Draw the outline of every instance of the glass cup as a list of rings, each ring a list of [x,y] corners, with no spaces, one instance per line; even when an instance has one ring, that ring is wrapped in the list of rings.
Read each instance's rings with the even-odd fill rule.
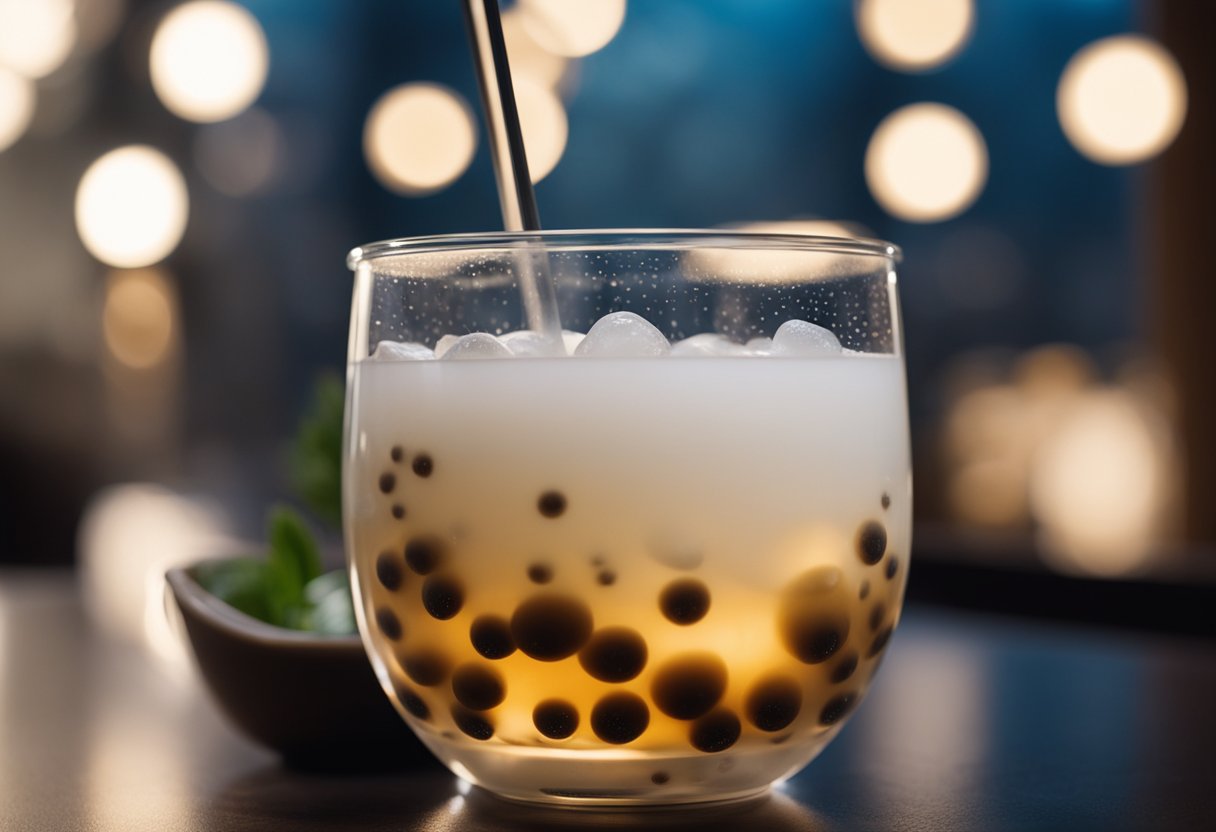
[[[350,253],[355,280],[349,353],[344,505],[347,546],[361,637],[386,693],[423,742],[457,775],[511,799],[566,804],[686,803],[747,797],[803,767],[832,739],[863,697],[899,617],[908,568],[911,503],[906,397],[895,283],[896,247],[871,240],[708,231],[581,231],[434,237],[374,243]],[[527,314],[537,281],[552,288],[564,331],[559,339],[528,330]]]

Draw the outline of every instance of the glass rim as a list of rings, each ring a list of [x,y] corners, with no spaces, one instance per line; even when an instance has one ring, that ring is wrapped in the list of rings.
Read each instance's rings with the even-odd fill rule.
[[[722,229],[570,229],[515,232],[507,231],[445,234],[386,239],[355,247],[347,254],[347,267],[354,271],[360,263],[398,254],[450,252],[489,247],[507,247],[538,242],[553,250],[616,250],[633,248],[682,250],[690,246],[748,250],[795,250],[881,257],[895,263],[902,261],[902,250],[894,244],[874,238],[820,235],[784,232],[779,233]]]

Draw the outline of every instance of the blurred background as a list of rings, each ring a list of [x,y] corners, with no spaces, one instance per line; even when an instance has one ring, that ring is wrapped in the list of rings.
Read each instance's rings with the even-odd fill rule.
[[[1211,590],[1216,572],[1216,452],[1211,314],[1216,312],[1208,239],[1213,223],[1213,5],[1182,0],[518,0],[505,3],[504,23],[542,220],[546,227],[761,227],[863,233],[899,243],[915,459],[917,538],[912,594],[962,603],[1182,628],[1177,594]],[[286,449],[320,373],[342,373],[350,295],[345,251],[376,238],[499,228],[498,203],[459,3],[398,0],[0,0],[0,564],[82,564],[116,628],[150,639],[145,611],[160,607],[160,574],[170,561],[257,544],[266,504],[290,492]]]

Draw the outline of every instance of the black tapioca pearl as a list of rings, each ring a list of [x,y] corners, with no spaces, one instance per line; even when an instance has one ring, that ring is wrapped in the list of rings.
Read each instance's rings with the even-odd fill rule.
[[[787,649],[800,660],[809,664],[815,664],[828,660],[842,645],[847,637],[848,621],[832,620],[815,621],[811,620],[804,626],[796,629],[792,627],[786,634]]]
[[[856,700],[856,694],[850,692],[835,697],[827,702],[819,714],[819,724],[826,726],[830,726],[844,718],[852,709]]]
[[[861,560],[868,565],[874,565],[881,560],[886,550],[887,542],[887,536],[885,528],[876,521],[871,520],[864,523],[858,531],[856,539],[857,552]]]
[[[421,594],[424,607],[431,616],[440,620],[448,620],[458,614],[464,603],[464,589],[462,583],[454,577],[449,575],[432,575],[426,579],[423,585]]]
[[[562,699],[548,699],[539,703],[533,710],[533,722],[538,731],[544,736],[550,739],[559,740],[565,739],[572,735],[577,728],[580,720],[578,711],[574,704]]]
[[[833,668],[829,677],[831,682],[837,684],[842,683],[850,679],[858,666],[859,656],[855,653],[849,653],[839,660]]]
[[[894,579],[898,571],[899,565],[898,557],[892,556],[888,560],[885,569],[885,575],[888,580]]]
[[[610,744],[626,744],[636,739],[644,733],[649,724],[650,718],[649,708],[641,697],[627,692],[620,692],[607,695],[600,699],[593,708],[590,717],[590,723],[593,731],[598,738]]]
[[[385,551],[378,556],[375,565],[375,573],[382,586],[391,591],[397,590],[401,585],[404,577],[400,557],[394,553]]]
[[[460,666],[453,672],[451,682],[452,691],[458,702],[472,710],[483,711],[491,709],[500,704],[505,697],[505,687],[502,677],[497,671],[477,663],[468,663]]]
[[[567,507],[567,499],[561,492],[550,490],[542,493],[538,499],[537,504],[538,511],[545,517],[550,518],[554,518],[558,517],[564,513]]]
[[[614,585],[617,579],[617,575],[614,571],[605,569],[598,573],[596,579],[598,584],[602,586],[610,586]]]
[[[859,589],[859,599],[864,600],[869,596],[871,588],[869,580],[863,580]]]
[[[868,623],[871,630],[877,630],[881,625],[886,615],[885,605],[877,602],[871,611],[868,619]]]
[[[889,509],[891,503],[891,499],[888,493],[884,492],[881,497],[881,505],[884,510]]]
[[[509,622],[503,617],[492,615],[482,615],[474,620],[470,628],[470,640],[475,650],[483,657],[494,660],[505,658],[515,652],[516,646],[511,634]]]
[[[378,486],[380,491],[385,494],[389,494],[395,489],[396,483],[396,475],[391,472],[385,472],[380,475],[378,482]]]
[[[431,456],[426,453],[417,453],[412,460],[411,468],[415,475],[422,478],[427,478],[431,476],[434,470],[434,462]]]
[[[794,678],[784,675],[774,675],[763,678],[754,685],[748,695],[745,704],[745,713],[749,722],[761,730],[771,732],[782,730],[792,723],[800,712],[802,703],[802,688]]]
[[[400,463],[404,457],[404,448],[400,445],[394,445],[390,451],[391,460],[396,463]]]
[[[595,679],[606,682],[617,683],[628,681],[638,676],[646,665],[648,654],[648,648],[642,636],[634,630],[623,627],[609,627],[594,633],[578,655],[579,661],[584,670]]]
[[[521,651],[530,657],[542,661],[556,661],[574,655],[589,639],[593,627],[592,616],[588,606],[576,598],[555,593],[541,593],[530,598],[517,607],[510,620],[510,631],[515,643]]]
[[[421,720],[429,720],[431,716],[430,709],[424,700],[412,689],[394,677],[392,684],[398,699],[408,713]]]
[[[404,519],[406,512],[404,505],[396,503],[391,506],[391,513],[394,518],[399,520]]]
[[[651,686],[651,695],[656,707],[666,715],[683,720],[692,720],[704,715],[716,705],[726,690],[727,682],[727,669],[725,663],[716,655],[706,652],[695,652],[680,655],[666,662],[658,668]]]
[[[655,785],[666,785],[670,780],[670,776],[668,773],[661,771],[656,771],[651,776],[651,782]]]
[[[405,561],[412,570],[420,575],[427,575],[436,569],[443,560],[446,550],[444,542],[435,535],[425,535],[414,538],[407,542],[404,552]]]
[[[468,736],[476,740],[485,741],[493,737],[494,733],[494,726],[485,715],[472,711],[458,704],[454,704],[450,711],[454,722],[459,730]]]
[[[662,590],[659,600],[660,608],[666,618],[679,625],[686,626],[700,621],[708,612],[711,598],[708,587],[702,582],[696,579],[680,579],[671,582]]]
[[[893,627],[889,625],[879,632],[874,638],[867,651],[867,658],[871,658],[879,654],[886,646],[893,632]]]
[[[706,753],[715,753],[723,751],[734,745],[741,733],[741,724],[739,718],[728,709],[719,708],[700,718],[691,726],[689,738],[694,748]]]
[[[392,610],[382,607],[375,610],[375,618],[378,629],[389,639],[393,641],[399,641],[403,633],[402,626],[396,614]]]
[[[554,573],[552,567],[545,563],[534,563],[528,567],[527,573],[530,580],[534,583],[543,585],[552,581]]]
[[[426,648],[413,651],[403,656],[400,660],[403,669],[408,677],[417,684],[426,687],[431,687],[441,684],[448,676],[450,666],[448,661],[444,655],[438,651]]]
[[[841,571],[835,567],[825,566],[810,570],[792,581],[783,592],[778,617],[778,629],[787,650],[802,662],[812,664],[823,662],[836,653],[848,638],[850,623],[849,611]]]

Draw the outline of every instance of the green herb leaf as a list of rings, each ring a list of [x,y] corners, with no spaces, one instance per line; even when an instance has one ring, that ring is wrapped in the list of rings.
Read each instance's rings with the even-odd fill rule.
[[[333,374],[319,376],[314,387],[312,399],[298,430],[291,454],[291,476],[293,489],[309,509],[321,520],[337,528],[341,522],[341,466],[345,391],[343,383]]]
[[[305,585],[321,573],[321,560],[313,535],[304,521],[295,511],[285,506],[276,506],[270,513],[268,526],[269,549],[266,588],[271,623],[294,628],[302,628],[306,612]]]
[[[266,592],[268,562],[254,557],[243,557],[229,560],[206,562],[195,568],[194,577],[206,591],[242,612],[260,620],[269,621],[271,615]]]
[[[347,573],[343,570],[334,570],[311,581],[305,588],[305,596],[310,606],[308,618],[306,623],[307,629],[321,634],[340,635],[350,635],[356,631],[351,593]]]

